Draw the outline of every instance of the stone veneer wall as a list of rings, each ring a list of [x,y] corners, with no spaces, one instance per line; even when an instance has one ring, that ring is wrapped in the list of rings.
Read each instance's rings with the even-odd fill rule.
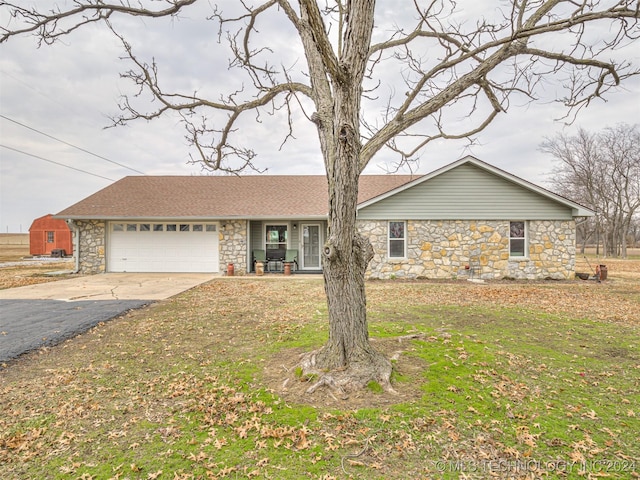
[[[79,273],[86,274],[104,273],[106,266],[106,254],[105,250],[106,240],[106,224],[102,221],[75,221],[80,233],[79,250],[78,254],[80,259],[79,266]]]
[[[248,234],[246,221],[228,221],[220,223],[219,242],[219,250],[220,274],[226,274],[228,264],[233,262],[235,275],[243,275],[247,273],[247,258]]]
[[[523,259],[509,259],[509,221],[407,221],[407,234],[408,238],[407,259],[387,259],[387,221],[359,221],[359,230],[370,238],[375,254],[366,272],[369,278],[427,278],[434,279],[470,277],[484,279],[512,278],[517,279],[572,279],[575,273],[575,221],[528,221],[528,242],[529,256]]]

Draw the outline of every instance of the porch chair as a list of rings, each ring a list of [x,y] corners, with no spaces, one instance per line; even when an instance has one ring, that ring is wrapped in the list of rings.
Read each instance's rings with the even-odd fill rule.
[[[282,271],[283,267],[283,263],[285,255],[285,248],[268,248],[266,251],[266,263],[268,271]]]
[[[284,263],[291,263],[295,264],[295,270],[299,269],[298,268],[298,264],[297,260],[298,256],[298,250],[296,249],[287,249],[286,252],[285,256]]]

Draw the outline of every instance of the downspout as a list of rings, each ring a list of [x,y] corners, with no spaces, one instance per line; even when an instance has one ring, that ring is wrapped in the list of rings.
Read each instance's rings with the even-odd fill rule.
[[[73,253],[75,262],[75,267],[72,273],[76,274],[80,271],[80,230],[76,223],[70,219],[65,220],[73,232],[73,249],[74,249]]]

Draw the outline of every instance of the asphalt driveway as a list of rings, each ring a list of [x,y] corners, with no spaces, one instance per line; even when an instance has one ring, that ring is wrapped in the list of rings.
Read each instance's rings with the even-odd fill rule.
[[[83,332],[99,323],[116,317],[130,310],[138,308],[153,302],[171,297],[212,279],[212,274],[153,274],[109,273],[62,280],[43,284],[0,290],[0,363],[6,362],[24,353],[46,346],[54,345]]]

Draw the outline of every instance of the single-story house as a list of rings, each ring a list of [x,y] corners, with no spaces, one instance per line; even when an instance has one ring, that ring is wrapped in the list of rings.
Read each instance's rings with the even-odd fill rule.
[[[48,214],[34,220],[29,229],[30,255],[48,255],[55,254],[59,256],[71,255],[73,252],[73,245],[71,231],[65,220],[57,218],[53,218],[52,214]]]
[[[235,274],[254,272],[256,259],[265,260],[267,269],[281,271],[283,258],[289,253],[295,256],[294,270],[299,273],[322,271],[321,250],[326,237],[328,204],[327,182],[324,175],[282,176],[128,176],[57,214],[56,218],[65,219],[75,231],[78,270],[85,273],[112,272],[226,272],[229,264],[233,264]],[[574,276],[576,244],[576,223],[582,217],[593,216],[591,210],[479,160],[468,156],[426,175],[363,175],[360,180],[358,214],[359,229],[372,243],[375,253],[367,272],[368,278],[462,278],[568,279]]]

